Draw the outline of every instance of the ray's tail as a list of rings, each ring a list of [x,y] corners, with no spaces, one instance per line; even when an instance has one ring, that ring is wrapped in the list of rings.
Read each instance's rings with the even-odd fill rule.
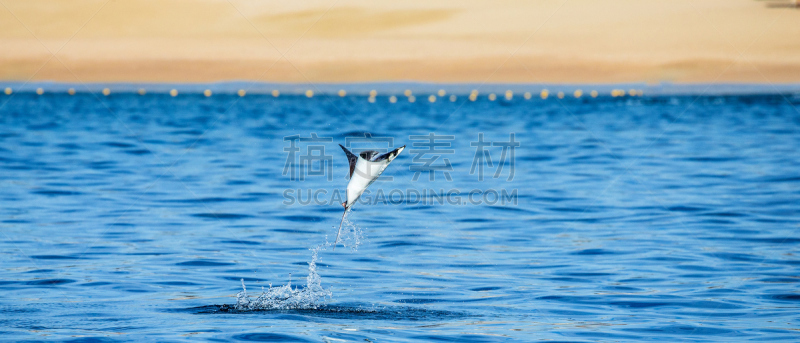
[[[332,249],[332,251],[335,251],[335,248],[338,243],[338,242],[345,217],[348,209],[346,208],[342,216],[342,217],[339,228],[337,232],[336,240]]]

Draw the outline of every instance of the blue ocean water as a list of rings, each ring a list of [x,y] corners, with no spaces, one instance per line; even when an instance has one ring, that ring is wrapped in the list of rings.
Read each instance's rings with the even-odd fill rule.
[[[0,100],[0,340],[127,341],[475,341],[682,341],[707,342],[800,340],[800,97],[791,95],[603,97],[490,100],[483,93],[474,103],[461,93],[452,103],[447,96],[428,102],[428,94],[417,94],[414,104],[401,95],[396,104],[380,93],[371,104],[365,96],[238,95],[96,94],[15,93]],[[346,220],[344,246],[331,250],[343,209],[338,203],[347,183],[347,161],[338,143],[365,150],[408,146]]]

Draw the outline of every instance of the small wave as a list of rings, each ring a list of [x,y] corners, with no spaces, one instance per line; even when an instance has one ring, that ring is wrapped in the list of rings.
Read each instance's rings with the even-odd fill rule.
[[[181,266],[205,267],[209,267],[228,266],[234,265],[235,263],[224,262],[220,262],[211,260],[190,260],[192,261],[187,261],[176,263],[176,265]]]
[[[252,218],[252,216],[243,214],[229,213],[197,213],[191,215],[199,218],[211,219],[228,220],[226,219],[234,220],[241,219]]]
[[[242,341],[269,342],[311,342],[309,341],[295,336],[273,333],[248,333],[244,334],[233,336],[234,339]]]
[[[267,314],[272,313],[283,316],[291,316],[295,315],[302,316],[336,319],[357,320],[410,321],[431,321],[450,320],[469,317],[479,317],[479,315],[458,311],[450,311],[431,309],[414,306],[381,306],[353,303],[336,305],[323,304],[316,308],[279,310],[260,310],[240,311],[232,305],[211,305],[199,307],[172,309],[165,310],[171,312],[182,312],[196,314]]]

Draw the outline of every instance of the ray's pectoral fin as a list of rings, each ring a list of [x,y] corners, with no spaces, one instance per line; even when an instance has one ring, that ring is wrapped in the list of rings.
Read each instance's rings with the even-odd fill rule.
[[[348,159],[349,165],[349,176],[351,179],[354,172],[358,158],[358,157],[343,146],[340,143],[339,145],[346,154]]]
[[[387,153],[378,156],[373,159],[374,163],[375,162],[386,160],[389,162],[393,161],[404,149],[406,147],[405,145],[401,147]]]

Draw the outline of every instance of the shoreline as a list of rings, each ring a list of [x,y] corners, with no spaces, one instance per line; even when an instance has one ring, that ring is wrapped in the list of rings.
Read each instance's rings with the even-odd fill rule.
[[[117,60],[70,58],[58,55],[58,58],[12,59],[0,57],[0,82],[12,82],[24,80],[87,83],[213,83],[235,80],[272,83],[345,83],[400,82],[407,80],[423,83],[454,83],[631,84],[643,83],[716,84],[744,83],[787,84],[800,83],[800,57],[796,62],[782,61],[742,61],[734,59],[716,59],[669,60],[655,63],[643,59],[628,61],[548,56],[526,56],[449,59],[437,58],[414,60],[384,60],[378,57],[344,61],[342,56],[332,60],[311,58],[288,61],[278,56],[273,60],[210,59],[164,60],[137,59]]]
[[[631,90],[647,96],[726,96],[787,94],[800,95],[800,83],[782,84],[746,83],[663,83],[657,84],[635,83],[596,84],[582,83],[559,84],[547,83],[444,83],[407,81],[377,82],[297,83],[253,82],[244,80],[206,83],[101,82],[93,83],[77,83],[53,81],[15,82],[0,81],[0,98],[3,90],[11,89],[12,94],[35,93],[40,89],[44,93],[87,93],[102,94],[105,89],[110,94],[135,94],[143,91],[147,94],[168,94],[174,89],[181,95],[201,95],[207,91],[217,95],[236,95],[241,91],[250,95],[271,95],[275,90],[280,95],[305,96],[310,89],[314,96],[340,96],[339,92],[343,90],[347,96],[359,96],[368,97],[374,90],[378,97],[393,96],[402,97],[404,92],[409,91],[416,95],[432,95],[443,91],[448,95],[466,96],[476,90],[482,97],[494,92],[499,98],[509,91],[516,97],[523,97],[526,92],[534,99],[540,98],[542,91],[547,91],[550,98],[555,98],[560,91],[568,98],[572,98],[576,90],[580,91],[583,97],[589,98],[592,91],[596,91],[599,96],[608,96],[623,90],[627,97]]]

